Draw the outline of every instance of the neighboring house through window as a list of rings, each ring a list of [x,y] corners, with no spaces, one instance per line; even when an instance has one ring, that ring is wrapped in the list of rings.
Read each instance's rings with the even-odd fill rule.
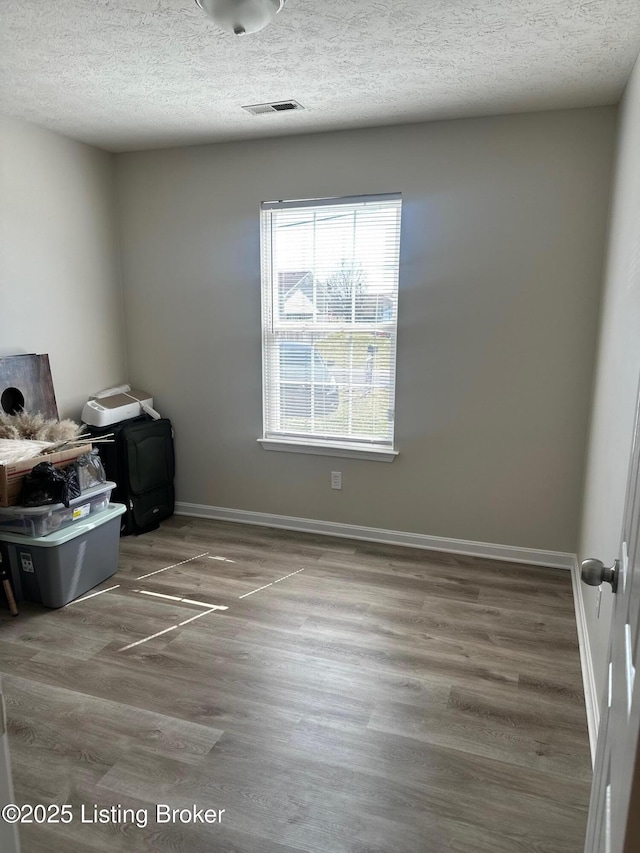
[[[264,202],[261,215],[262,239],[263,371],[264,421],[263,444],[266,448],[361,455],[390,460],[394,458],[395,381],[401,201],[399,194],[321,200]]]

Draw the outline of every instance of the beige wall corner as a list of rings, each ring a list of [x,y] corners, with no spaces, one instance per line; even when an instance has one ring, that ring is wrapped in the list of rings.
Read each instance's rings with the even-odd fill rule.
[[[0,115],[0,315],[2,319],[0,350],[2,355],[30,352],[49,353],[60,417],[77,417],[90,392],[126,379],[124,323],[114,189],[114,156],[19,120]]]

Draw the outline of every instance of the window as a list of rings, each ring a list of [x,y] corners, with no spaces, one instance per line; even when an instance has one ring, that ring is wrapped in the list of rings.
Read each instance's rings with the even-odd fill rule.
[[[395,376],[401,201],[399,194],[322,200],[267,202],[262,204],[262,262],[264,446],[270,449],[286,449],[347,455],[367,453],[373,458],[394,459]]]

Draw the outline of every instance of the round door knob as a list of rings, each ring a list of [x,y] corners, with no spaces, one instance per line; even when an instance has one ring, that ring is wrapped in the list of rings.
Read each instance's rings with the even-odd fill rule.
[[[582,581],[591,586],[599,586],[604,582],[610,583],[614,592],[616,591],[618,575],[618,560],[614,561],[613,567],[605,567],[601,561],[596,559],[586,559],[581,564],[581,575]]]

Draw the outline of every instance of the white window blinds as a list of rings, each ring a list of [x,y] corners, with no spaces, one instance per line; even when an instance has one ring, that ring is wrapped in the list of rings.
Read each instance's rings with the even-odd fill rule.
[[[264,402],[264,438],[365,448],[393,448],[398,285],[401,207],[400,195],[388,195],[308,201],[265,202],[262,206],[263,386]]]

